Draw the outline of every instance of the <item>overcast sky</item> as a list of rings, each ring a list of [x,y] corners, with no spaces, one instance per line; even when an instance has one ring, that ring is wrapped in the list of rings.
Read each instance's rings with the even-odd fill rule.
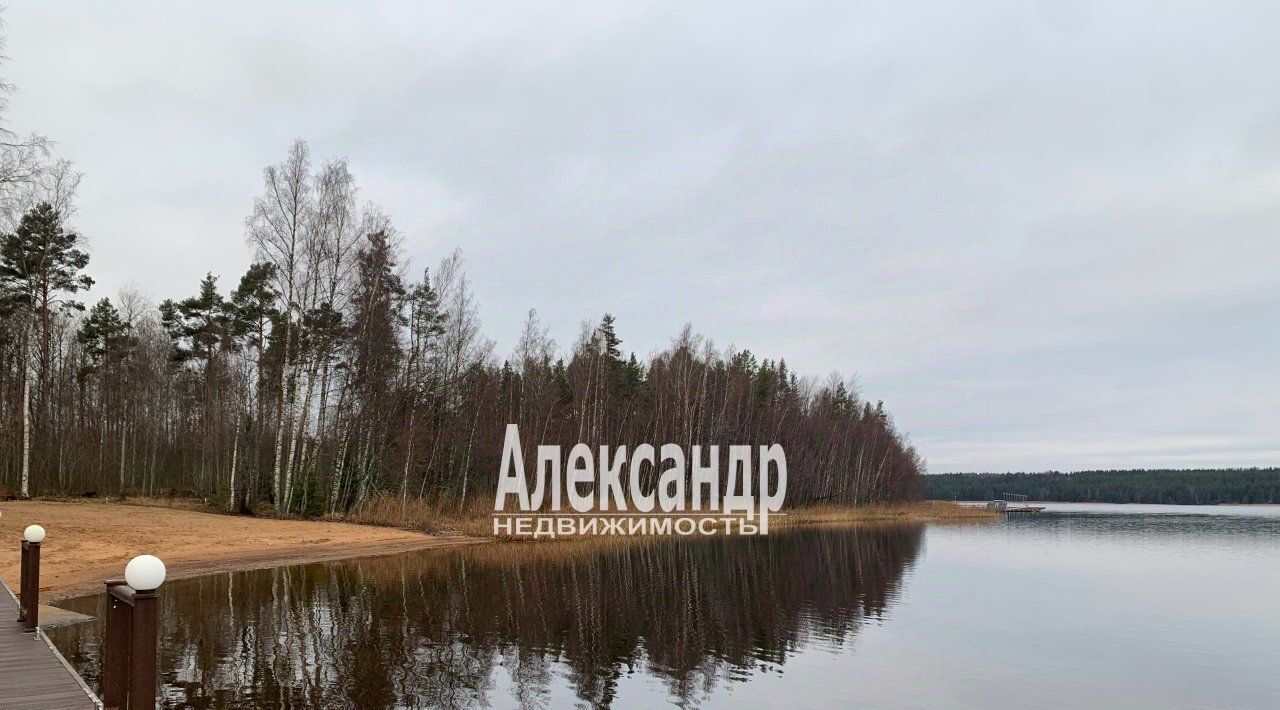
[[[305,138],[317,159],[346,156],[366,198],[381,204],[403,233],[416,271],[460,246],[480,301],[485,332],[507,354],[529,307],[537,308],[562,346],[571,343],[582,319],[615,313],[625,348],[645,355],[667,344],[686,321],[724,347],[733,343],[811,374],[858,374],[866,397],[883,400],[929,461],[931,471],[1280,464],[1280,125],[1280,4],[1272,2],[786,2],[765,10],[743,2],[613,3],[217,3],[86,3],[9,0],[5,78],[19,86],[6,120],[13,130],[43,132],[85,173],[76,225],[89,239],[97,298],[132,283],[157,299],[190,295],[207,270],[231,288],[250,261],[242,230],[265,165],[281,160],[293,138]]]

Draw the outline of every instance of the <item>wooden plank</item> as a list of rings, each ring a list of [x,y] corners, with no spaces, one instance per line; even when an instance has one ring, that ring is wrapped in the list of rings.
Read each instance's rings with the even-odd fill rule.
[[[16,601],[6,587],[0,594],[0,708],[7,710],[89,710],[102,706],[41,632],[25,632],[16,620],[18,609]]]

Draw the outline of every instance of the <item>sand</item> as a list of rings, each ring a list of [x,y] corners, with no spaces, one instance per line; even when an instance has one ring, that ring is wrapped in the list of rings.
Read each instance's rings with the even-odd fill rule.
[[[124,566],[134,555],[155,554],[166,563],[169,581],[214,573],[404,552],[486,542],[483,538],[427,535],[393,528],[324,521],[285,520],[226,515],[153,505],[98,501],[0,501],[0,575],[12,589],[18,587],[21,533],[29,524],[41,524],[48,533],[41,550],[41,602],[99,592],[105,579],[122,578]]]

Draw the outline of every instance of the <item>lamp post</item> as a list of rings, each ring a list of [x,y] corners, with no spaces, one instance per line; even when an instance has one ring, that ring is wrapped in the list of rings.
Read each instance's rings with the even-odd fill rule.
[[[41,525],[30,525],[24,530],[21,553],[19,593],[20,597],[18,622],[24,622],[23,631],[32,632],[38,627],[39,617],[39,583],[40,547],[47,533]]]
[[[103,699],[106,707],[124,710],[154,710],[156,699],[157,658],[157,589],[164,583],[166,568],[162,561],[151,555],[142,555],[132,559],[125,568],[125,580],[107,580],[108,608],[103,657]]]

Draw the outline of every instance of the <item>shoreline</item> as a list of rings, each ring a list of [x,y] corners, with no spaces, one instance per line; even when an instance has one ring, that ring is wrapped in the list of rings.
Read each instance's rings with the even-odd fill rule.
[[[0,502],[0,576],[12,589],[18,584],[21,535],[27,524],[41,524],[48,532],[41,551],[41,602],[52,602],[101,591],[103,580],[122,577],[125,563],[137,554],[154,554],[166,562],[168,582],[212,574],[452,547],[488,542],[481,538],[425,534],[399,529],[325,520],[298,520],[229,515],[205,510],[165,506],[152,501],[130,502],[100,500],[34,500]]]
[[[137,554],[155,554],[167,564],[167,582],[213,574],[493,543],[528,544],[528,540],[453,533],[429,534],[383,524],[358,523],[329,519],[285,519],[231,515],[210,510],[196,501],[114,500],[37,500],[0,502],[0,577],[12,588],[17,585],[20,542],[23,528],[33,523],[45,526],[48,535],[42,548],[41,602],[48,603],[99,592],[105,579],[121,577],[125,563]],[[891,506],[824,506],[786,510],[787,516],[777,518],[779,529],[808,525],[874,523],[951,523],[992,520],[995,514],[946,502],[927,501]]]
[[[780,527],[800,525],[871,522],[934,523],[940,524],[990,521],[1000,518],[997,512],[978,507],[961,505],[948,501],[928,500],[903,504],[860,506],[816,506],[783,510],[787,515],[781,519]]]

